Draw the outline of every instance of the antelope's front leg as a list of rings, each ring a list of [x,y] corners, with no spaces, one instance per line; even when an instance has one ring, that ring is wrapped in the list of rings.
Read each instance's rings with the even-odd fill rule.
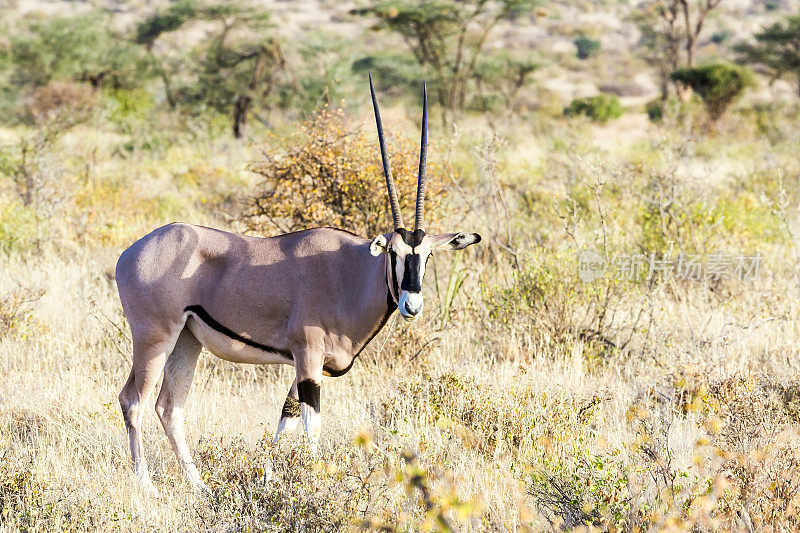
[[[296,378],[297,390],[300,407],[300,414],[304,424],[306,433],[312,452],[317,453],[322,424],[320,410],[320,393],[323,368],[323,350],[316,350],[304,349],[296,358]]]

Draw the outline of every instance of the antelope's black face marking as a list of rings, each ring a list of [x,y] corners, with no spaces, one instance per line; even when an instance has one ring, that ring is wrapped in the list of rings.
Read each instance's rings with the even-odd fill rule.
[[[459,250],[481,241],[480,235],[473,233],[454,233],[429,235],[420,229],[411,232],[401,227],[390,234],[376,237],[370,245],[370,252],[376,256],[386,252],[387,283],[389,287],[391,298],[395,301],[402,316],[408,320],[414,319],[423,310],[422,284],[428,262],[435,249]]]
[[[401,228],[395,231],[402,239],[404,243],[413,248],[421,245],[427,235],[422,229],[417,229],[412,232],[410,232],[404,228]]]
[[[405,256],[404,274],[401,286],[401,291],[414,292],[421,292],[421,287],[420,270],[421,266],[420,261],[420,255],[416,253],[412,253]]]
[[[387,251],[389,255],[389,278],[393,295],[397,302],[401,315],[408,320],[414,319],[423,310],[423,299],[421,293],[425,267],[432,251],[427,234],[421,228],[411,232],[401,227],[391,235],[387,245]]]

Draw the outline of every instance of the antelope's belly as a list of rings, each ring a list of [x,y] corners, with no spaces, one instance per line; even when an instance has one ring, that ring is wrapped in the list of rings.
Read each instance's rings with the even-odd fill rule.
[[[216,356],[228,361],[238,363],[265,364],[280,364],[295,365],[289,350],[282,350],[262,345],[248,339],[239,339],[233,338],[224,332],[219,331],[201,319],[190,313],[187,319],[186,325],[192,333],[203,346]]]

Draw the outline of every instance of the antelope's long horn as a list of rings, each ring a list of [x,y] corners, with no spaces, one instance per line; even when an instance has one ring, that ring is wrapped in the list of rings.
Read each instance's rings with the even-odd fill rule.
[[[399,229],[404,227],[398,201],[397,194],[391,172],[385,146],[384,136],[380,114],[373,83],[370,71],[369,76],[370,88],[375,117],[377,126],[383,169],[386,182],[393,219],[394,229]]]
[[[427,152],[427,92],[425,82],[423,82],[423,110],[420,155],[416,203],[415,220],[415,231],[423,228],[423,221],[425,194],[426,150]]]

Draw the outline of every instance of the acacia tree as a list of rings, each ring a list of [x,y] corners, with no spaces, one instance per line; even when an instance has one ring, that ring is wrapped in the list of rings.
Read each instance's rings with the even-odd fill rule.
[[[55,81],[73,81],[89,83],[95,89],[102,86],[129,87],[140,83],[143,59],[139,49],[129,43],[112,29],[107,15],[99,11],[83,15],[64,17],[30,17],[15,31],[10,33],[7,47],[0,48],[0,56],[6,56],[6,62],[11,68],[10,81],[12,85],[27,89],[33,89]]]
[[[489,36],[500,21],[517,16],[533,6],[532,0],[465,0],[457,2],[441,0],[417,0],[412,2],[374,2],[368,7],[351,10],[352,14],[377,17],[379,21],[378,28],[385,28],[400,35],[419,64],[433,71],[437,101],[444,108],[452,112],[466,109],[468,88],[478,68]],[[529,69],[522,76],[529,74]]]
[[[698,67],[680,69],[672,73],[671,78],[692,88],[702,99],[709,116],[710,122],[714,123],[723,115],[730,105],[741,96],[745,89],[753,85],[753,79],[751,73],[744,67],[722,63],[716,63]]]
[[[170,105],[175,107],[178,102],[207,105],[231,117],[233,134],[237,139],[243,135],[247,120],[255,105],[265,105],[269,96],[275,89],[278,77],[286,65],[280,44],[275,38],[263,36],[271,27],[268,13],[246,2],[197,3],[193,0],[181,0],[145,19],[137,26],[135,40],[147,47],[158,74],[162,78]],[[196,21],[212,22],[214,30],[194,48],[194,61],[170,63],[168,58],[157,55],[154,51],[157,40],[166,34],[177,31]],[[175,90],[176,77],[184,79],[182,85]]]
[[[695,64],[697,44],[709,14],[721,4],[722,0],[650,0],[634,16],[634,20],[638,25],[642,34],[642,41],[645,51],[645,59],[655,64],[659,74],[662,100],[667,98],[671,73],[683,67],[691,68]]]
[[[269,26],[268,15],[229,5],[218,5],[211,14],[218,25],[218,32],[200,52],[198,84],[198,97],[217,110],[232,117],[232,127],[234,138],[240,138],[244,133],[248,117],[255,104],[266,105],[268,98],[276,88],[280,74],[286,66],[281,44],[274,38],[260,38],[260,34]],[[254,36],[248,38],[247,32]]]
[[[762,65],[770,69],[773,80],[781,78],[787,73],[796,77],[798,84],[797,91],[800,96],[800,16],[789,16],[783,21],[774,23],[754,35],[755,43],[741,43],[733,47],[740,62],[745,63]]]
[[[188,22],[198,17],[198,8],[194,0],[181,0],[172,4],[164,10],[155,12],[137,24],[134,31],[133,41],[137,44],[145,46],[150,66],[153,71],[163,82],[167,102],[171,108],[175,108],[177,104],[172,87],[172,77],[180,67],[176,64],[169,65],[169,59],[156,53],[155,48],[156,43],[161,36],[179,29]]]

